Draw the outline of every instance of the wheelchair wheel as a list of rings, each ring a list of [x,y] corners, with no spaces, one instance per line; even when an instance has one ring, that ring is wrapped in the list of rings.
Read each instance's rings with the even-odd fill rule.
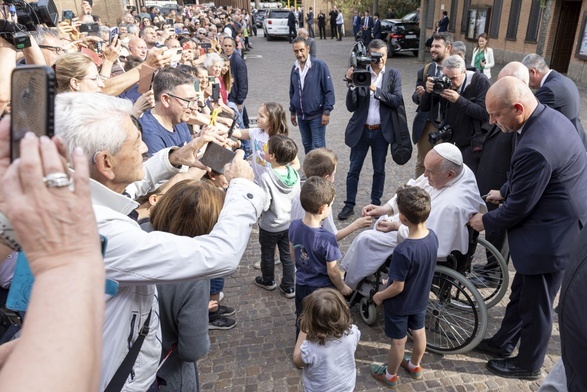
[[[477,246],[475,252],[472,257],[470,269],[466,272],[465,276],[477,289],[483,298],[486,306],[488,309],[494,306],[500,302],[506,294],[509,283],[509,274],[507,264],[501,253],[490,243],[486,239],[479,237],[477,241]]]
[[[377,316],[376,307],[375,303],[371,299],[367,297],[363,297],[360,301],[359,305],[360,307],[360,314],[362,319],[367,325],[371,326],[375,324]]]
[[[427,341],[427,349],[432,352],[443,354],[459,354],[467,352],[477,346],[484,337],[488,326],[487,310],[482,297],[474,286],[467,279],[457,272],[447,267],[437,266],[434,275],[432,286],[430,292],[424,327]]]

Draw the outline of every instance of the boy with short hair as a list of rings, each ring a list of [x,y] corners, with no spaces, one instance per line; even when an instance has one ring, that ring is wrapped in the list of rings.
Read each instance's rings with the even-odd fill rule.
[[[412,378],[419,379],[423,376],[420,363],[426,347],[426,337],[424,329],[424,323],[429,293],[436,264],[438,241],[436,234],[431,230],[427,229],[425,223],[431,210],[430,196],[426,191],[418,187],[402,187],[397,192],[397,200],[400,222],[409,228],[409,236],[395,248],[390,268],[387,288],[375,294],[372,300],[378,305],[384,305],[386,335],[392,339],[387,361],[387,365],[371,364],[371,376],[391,388],[396,388],[398,383],[397,372],[400,366],[407,370]],[[408,328],[413,336],[413,352],[411,358],[403,357]]]
[[[335,190],[333,184],[324,178],[315,176],[307,179],[300,191],[300,201],[305,213],[303,219],[293,220],[290,227],[289,236],[290,251],[295,261],[296,269],[296,292],[295,296],[296,312],[296,339],[299,332],[297,321],[302,311],[302,303],[303,299],[317,289],[325,287],[334,287],[340,291],[342,295],[349,295],[352,290],[344,282],[342,274],[337,265],[337,261],[342,256],[334,235],[322,227],[322,222],[331,212],[332,204],[335,197]]]
[[[287,164],[296,158],[298,150],[294,141],[285,135],[278,134],[270,137],[267,144],[268,148],[266,159],[271,165],[271,169],[262,174],[259,180],[259,186],[265,191],[266,197],[264,210],[258,222],[259,226],[259,240],[261,247],[261,268],[262,276],[257,276],[254,282],[257,286],[272,291],[277,287],[274,278],[274,253],[276,245],[279,250],[280,259],[283,267],[283,274],[279,290],[288,298],[293,298],[295,294],[295,285],[294,280],[295,270],[291,256],[288,236],[291,219],[291,211],[293,199],[299,194],[299,176],[296,170]]]

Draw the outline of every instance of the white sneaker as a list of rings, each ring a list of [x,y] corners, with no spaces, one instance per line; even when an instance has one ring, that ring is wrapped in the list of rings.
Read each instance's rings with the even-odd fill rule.
[[[261,268],[261,261],[257,261],[259,262],[254,263],[253,267],[256,269],[260,270]],[[278,258],[274,260],[274,264],[276,265],[281,264],[281,260]]]
[[[219,297],[218,302],[221,302],[225,297],[224,293],[222,291],[219,293]]]

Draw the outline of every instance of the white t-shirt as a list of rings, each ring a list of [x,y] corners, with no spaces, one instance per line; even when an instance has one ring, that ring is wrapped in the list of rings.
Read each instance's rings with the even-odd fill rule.
[[[249,138],[251,142],[252,154],[252,167],[254,174],[254,181],[257,185],[262,174],[271,168],[271,164],[266,161],[267,147],[267,143],[269,139],[269,136],[266,132],[259,128],[249,128]]]
[[[320,345],[316,342],[304,341],[301,346],[301,358],[303,362],[307,364],[302,371],[305,391],[310,392],[314,391],[319,392],[335,392],[354,391],[356,380],[356,368],[354,355],[360,338],[360,332],[355,324],[353,324],[348,334],[343,336],[339,339],[327,340],[323,346]]]

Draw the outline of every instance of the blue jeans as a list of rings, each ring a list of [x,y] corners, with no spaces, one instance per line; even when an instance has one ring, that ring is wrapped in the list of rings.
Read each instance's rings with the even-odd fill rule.
[[[385,167],[386,159],[389,148],[389,144],[385,139],[381,130],[371,130],[364,128],[361,138],[355,147],[351,147],[349,171],[347,175],[346,184],[347,192],[345,204],[354,207],[356,198],[360,174],[367,152],[371,148],[373,171],[373,178],[371,194],[371,204],[380,205],[383,192],[385,177]]]
[[[303,120],[298,115],[297,119],[298,125],[302,140],[305,152],[307,154],[314,149],[326,147],[325,136],[325,131],[326,127],[322,125],[322,116],[319,116],[313,119],[309,120]]]

